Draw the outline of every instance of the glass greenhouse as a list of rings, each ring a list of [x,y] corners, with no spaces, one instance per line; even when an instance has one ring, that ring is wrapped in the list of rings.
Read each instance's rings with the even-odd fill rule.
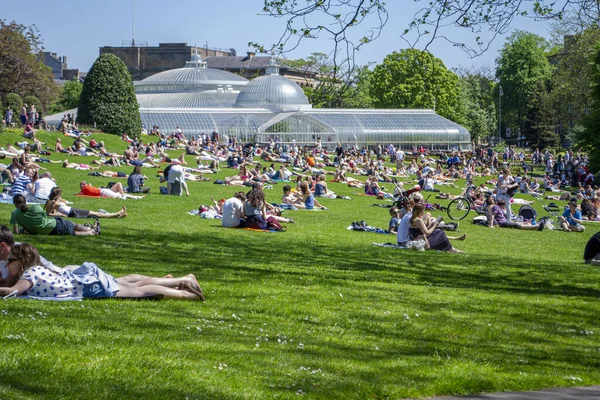
[[[337,141],[356,146],[392,143],[406,148],[422,145],[432,149],[470,149],[472,140],[467,129],[427,109],[313,109],[301,88],[291,80],[279,75],[278,67],[274,63],[267,69],[266,74],[250,81],[229,72],[206,68],[205,64],[196,57],[183,68],[159,73],[134,84],[139,104],[142,123],[148,128],[157,125],[166,133],[179,126],[188,137],[216,131],[223,136],[235,136],[239,141],[265,143],[271,140],[278,140],[283,143],[314,144],[319,137],[325,147],[334,147]],[[46,117],[48,124],[58,124],[63,114]]]

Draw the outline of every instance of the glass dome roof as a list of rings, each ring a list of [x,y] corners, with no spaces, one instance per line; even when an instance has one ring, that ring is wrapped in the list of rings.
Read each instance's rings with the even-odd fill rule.
[[[181,109],[200,108],[209,108],[232,107],[235,103],[238,92],[228,92],[224,91],[206,90],[208,91],[196,92],[170,93],[145,93],[137,94],[137,98],[140,108],[177,108]]]
[[[266,108],[274,110],[294,110],[311,108],[310,104],[301,87],[289,79],[279,75],[271,74],[258,77],[254,79],[245,86],[238,95],[235,106],[245,108]]]
[[[134,85],[136,93],[157,93],[210,90],[239,91],[248,84],[248,80],[242,77],[226,71],[207,68],[205,63],[194,59],[185,66],[186,67],[161,72],[140,81],[134,82]]]

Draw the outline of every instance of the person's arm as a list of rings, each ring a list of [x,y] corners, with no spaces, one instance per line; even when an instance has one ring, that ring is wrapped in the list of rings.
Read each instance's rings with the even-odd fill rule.
[[[20,295],[29,289],[32,285],[32,283],[26,280],[18,280],[13,286],[9,287],[0,287],[0,296],[6,296],[16,291],[16,296]]]
[[[494,221],[495,223],[494,216],[492,210],[493,205],[492,207],[491,205],[489,206],[488,207],[488,225],[490,228],[494,228]]]
[[[582,224],[583,222],[581,218],[580,212],[578,215],[576,211],[576,214],[570,214],[572,219],[579,224]],[[576,218],[576,215],[580,217],[580,219]]]
[[[265,221],[267,218],[265,202],[262,203],[261,212],[262,216]]]
[[[419,218],[415,220],[415,222],[416,226],[420,229],[423,235],[427,237],[436,229],[437,225],[438,224],[433,224],[431,227],[427,228],[424,222],[421,218]]]

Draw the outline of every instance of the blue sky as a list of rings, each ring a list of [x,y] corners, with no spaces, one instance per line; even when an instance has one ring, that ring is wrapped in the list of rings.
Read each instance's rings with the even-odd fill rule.
[[[160,42],[186,42],[190,44],[207,45],[222,48],[235,48],[240,55],[249,50],[247,45],[249,41],[267,44],[274,43],[283,30],[284,22],[271,17],[258,15],[262,11],[263,0],[173,0],[169,2],[154,0],[135,0],[135,40],[147,41],[149,45],[156,45]],[[12,1],[3,3],[0,18],[26,25],[36,24],[43,38],[45,49],[68,57],[68,67],[87,71],[98,55],[101,46],[121,46],[122,41],[132,41],[132,0],[92,0],[86,1],[64,0],[58,3],[38,0],[31,0],[26,3]],[[387,0],[390,19],[380,38],[364,47],[357,55],[356,61],[360,64],[371,62],[380,63],[388,53],[408,47],[399,35],[408,25],[418,5],[411,0]],[[505,39],[500,36],[485,55],[471,59],[464,53],[444,41],[436,41],[429,50],[450,68],[462,66],[492,66]],[[305,42],[288,56],[294,58],[305,57],[314,51],[329,53],[333,47],[330,40],[315,40]],[[523,19],[516,21],[513,27],[548,37],[548,24]],[[446,32],[457,40],[471,40],[473,35],[463,31]]]

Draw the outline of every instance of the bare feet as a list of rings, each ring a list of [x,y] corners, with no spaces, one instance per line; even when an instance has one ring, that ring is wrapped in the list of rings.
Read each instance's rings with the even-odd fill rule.
[[[457,240],[461,240],[461,241],[466,239],[467,235],[466,233],[457,238]]]
[[[200,300],[204,301],[205,299],[202,290],[199,285],[196,284],[188,281],[184,281],[179,284],[178,289],[180,290],[184,290],[193,294]]]
[[[122,206],[124,207],[119,211],[118,215],[119,214],[118,218],[123,218],[127,216],[126,206]]]

